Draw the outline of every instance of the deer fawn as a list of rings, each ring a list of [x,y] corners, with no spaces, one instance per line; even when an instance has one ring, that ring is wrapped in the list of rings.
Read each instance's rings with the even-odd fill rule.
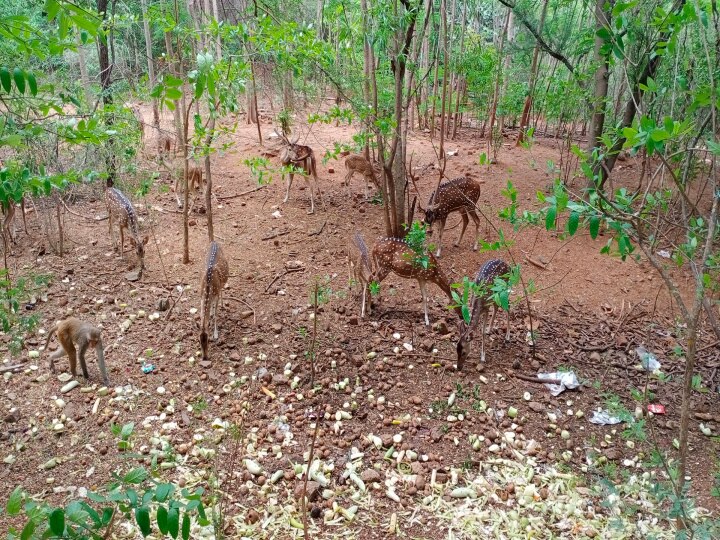
[[[324,205],[321,192],[318,185],[318,178],[316,170],[316,162],[314,152],[310,147],[297,144],[297,136],[293,141],[289,141],[285,135],[281,134],[276,131],[283,141],[285,146],[281,155],[281,162],[282,166],[292,166],[301,169],[310,187],[311,208],[308,214],[314,214],[314,191],[308,176],[312,175],[315,182],[315,190],[317,190],[321,203]],[[295,172],[290,172],[288,178],[286,194],[283,202],[287,203]]]
[[[442,237],[448,215],[453,212],[459,211],[463,221],[460,237],[454,245],[459,246],[469,221],[469,216],[474,220],[476,230],[474,250],[478,249],[479,226],[480,222],[475,206],[480,196],[480,184],[465,177],[459,177],[441,184],[436,192],[431,195],[427,208],[423,209],[425,214],[425,222],[428,226],[428,233],[432,235],[432,225],[437,221],[439,225],[436,256],[440,257],[442,246]]]
[[[193,194],[193,203],[198,192],[201,192],[204,185],[203,170],[201,167],[193,166],[188,167],[188,186],[189,192]],[[184,182],[181,182],[180,175],[176,174],[175,177],[174,191],[175,191],[178,208],[182,208],[183,204],[181,200],[180,195],[183,190]]]
[[[109,231],[114,248],[117,246],[113,232],[113,220],[117,221],[120,231],[120,254],[124,260],[124,230],[127,229],[130,237],[131,244],[134,244],[140,267],[140,274],[144,268],[144,247],[148,240],[148,235],[141,240],[139,234],[138,218],[135,210],[129,199],[118,189],[108,185],[105,191],[105,197],[109,215]]]
[[[493,300],[493,293],[489,289],[497,277],[503,276],[510,273],[512,269],[503,261],[496,258],[483,264],[476,275],[475,281],[476,285],[486,286],[485,292],[477,296],[473,294],[470,302],[471,308],[471,321],[468,326],[464,322],[460,322],[460,336],[457,346],[457,369],[461,370],[470,352],[470,344],[473,332],[482,318],[481,345],[481,362],[485,362],[485,355],[484,346],[487,316],[491,306],[493,310],[491,318],[489,332],[493,329],[498,306]],[[508,310],[507,315],[507,325],[505,338],[506,342],[509,337],[510,323]]]
[[[3,239],[8,247],[11,243],[15,243],[14,234],[15,236],[15,223],[14,219],[15,215],[15,204],[14,200],[10,199],[8,201],[2,203],[2,226],[1,231]]]
[[[371,263],[374,270],[366,281],[380,283],[392,272],[403,278],[417,280],[421,291],[425,321],[426,326],[430,324],[428,315],[426,283],[431,282],[439,286],[452,302],[451,289],[449,283],[436,258],[430,252],[427,268],[415,261],[416,253],[405,241],[395,238],[382,238],[374,246],[371,253]],[[364,287],[363,294],[363,307],[365,302],[368,287]],[[367,251],[363,241],[359,252]],[[370,304],[368,303],[368,312],[370,312]],[[459,307],[455,312],[460,313]]]
[[[218,336],[217,321],[217,308],[221,298],[221,294],[229,275],[228,263],[220,246],[217,242],[213,241],[210,244],[206,261],[201,277],[201,303],[200,307],[201,315],[201,323],[200,342],[202,350],[202,356],[204,360],[208,360],[208,329],[210,322],[210,317],[212,316],[214,327],[213,339],[217,340]]]
[[[379,189],[379,183],[375,175],[375,172],[370,162],[362,155],[353,154],[347,156],[345,160],[345,167],[347,172],[344,178],[344,183],[349,192],[349,182],[356,172],[362,174],[365,180],[365,197],[367,200],[368,192],[367,192],[369,181],[370,181]]]

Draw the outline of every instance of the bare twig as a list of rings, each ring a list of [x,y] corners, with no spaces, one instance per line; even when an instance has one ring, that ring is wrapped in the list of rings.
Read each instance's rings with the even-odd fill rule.
[[[262,241],[264,241],[272,239],[289,234],[290,230],[286,230],[261,238]]]
[[[225,200],[240,197],[260,190],[264,188],[268,184],[264,184],[249,190],[247,190],[237,194],[224,196],[217,196],[215,197],[219,200]]]
[[[542,378],[528,376],[516,373],[513,373],[513,376],[518,379],[529,382],[544,384],[549,384],[560,385],[562,381],[555,379],[540,379]]]
[[[230,296],[227,296],[228,299],[236,301],[241,303],[248,307],[252,312],[253,316],[253,324],[256,324],[256,314],[255,310],[252,306],[242,299]]]

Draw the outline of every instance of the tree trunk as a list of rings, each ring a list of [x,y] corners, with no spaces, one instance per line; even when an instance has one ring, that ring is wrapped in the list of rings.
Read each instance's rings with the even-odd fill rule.
[[[447,6],[445,0],[441,0],[441,18],[442,36],[440,40],[443,48],[443,76],[441,100],[440,121],[440,130],[439,153],[438,159],[441,170],[438,181],[439,184],[444,172],[446,163],[446,159],[444,147],[446,119],[446,103],[449,71],[448,66],[449,62],[448,43],[447,20]]]
[[[218,61],[222,59],[222,53],[221,38],[219,32],[215,40],[216,54]],[[218,23],[220,22],[219,17],[217,4],[217,0],[212,0],[213,17]]]
[[[596,0],[595,8],[596,32],[594,51],[594,61],[597,65],[594,77],[594,95],[592,103],[593,108],[588,137],[587,153],[591,156],[595,148],[599,146],[604,126],[609,76],[609,56],[603,56],[601,49],[605,44],[605,40],[597,34],[600,30],[609,28],[612,8],[614,0]],[[594,182],[590,178],[588,188],[594,187]]]
[[[103,24],[102,35],[98,36],[98,51],[102,96],[101,98],[104,106],[110,106],[113,102],[113,97],[110,91],[111,82],[112,66],[110,63],[108,44],[111,38],[106,26],[107,18],[107,8],[108,4],[107,0],[97,0],[97,9],[102,18]],[[116,164],[114,148],[114,139],[109,139],[108,146],[109,151],[106,157],[106,165],[108,174],[107,181],[108,186],[114,185],[116,173]],[[111,115],[106,120],[108,125],[112,125],[113,121]]]
[[[538,69],[538,61],[540,49],[540,44],[536,42],[531,63],[528,93],[524,105],[520,122],[518,139],[516,144],[519,145],[524,141],[524,133],[528,125],[532,106],[535,87],[537,79]],[[549,0],[544,0],[537,32],[542,36]]]
[[[77,38],[77,44],[79,68],[81,77],[81,83],[83,87],[83,91],[86,105],[89,109],[93,108],[92,104],[91,89],[87,68],[86,57],[84,47],[78,33]]]
[[[210,110],[210,117],[207,129],[207,135],[205,143],[205,148],[206,154],[204,160],[204,165],[206,180],[205,197],[208,237],[209,242],[214,241],[213,211],[212,210],[212,181],[211,168],[210,149],[214,136],[214,130],[216,121],[214,112]],[[216,104],[215,110],[219,109],[219,104]]]
[[[184,144],[182,135],[183,131],[182,116],[181,111],[176,104],[173,112],[174,122],[176,133],[176,149],[180,149]],[[171,74],[177,78],[178,74],[175,69],[174,53],[171,38],[171,34],[169,31],[164,33],[165,44],[168,61],[168,68]],[[158,137],[158,155],[164,150],[160,146],[162,137]]]
[[[371,58],[372,53],[370,43],[367,0],[360,0],[361,4],[363,41],[364,69],[363,94],[364,101],[366,106],[371,103],[371,91],[370,87],[372,59]],[[364,149],[364,157],[370,162],[370,147],[369,142],[366,138]],[[377,109],[377,105],[375,105],[375,110]]]
[[[152,40],[149,20],[147,14],[147,0],[141,0],[141,7],[143,19],[143,27],[145,43],[146,58],[148,74],[148,82],[149,90],[152,91],[156,84],[156,78],[152,53]],[[153,126],[158,138],[160,137],[159,128],[159,107],[156,99],[152,99]]]
[[[505,40],[505,36],[507,32],[511,14],[511,10],[508,8],[504,23],[503,28],[498,47],[498,65],[490,113],[490,119],[488,124],[489,128],[488,147],[487,156],[489,161],[492,155],[493,131],[495,126],[497,106],[499,99],[500,85],[502,78],[503,71],[502,68],[503,64],[502,59]]]

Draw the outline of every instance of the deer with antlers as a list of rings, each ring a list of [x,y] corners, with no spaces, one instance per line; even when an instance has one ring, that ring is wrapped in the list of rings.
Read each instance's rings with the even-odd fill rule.
[[[318,184],[318,178],[316,170],[316,162],[313,150],[308,146],[297,144],[298,135],[291,142],[283,133],[279,133],[276,129],[275,133],[280,137],[284,144],[283,151],[281,155],[281,163],[283,167],[291,166],[293,170],[288,173],[288,179],[286,193],[283,203],[288,203],[290,190],[296,170],[299,169],[301,173],[306,179],[310,188],[311,208],[308,214],[314,214],[314,191],[317,190],[321,203],[324,207],[324,202]],[[315,182],[314,190],[309,178],[311,174]]]
[[[460,323],[460,336],[457,346],[457,369],[462,370],[464,364],[470,353],[470,343],[474,332],[481,320],[481,363],[485,363],[485,352],[484,348],[487,317],[491,307],[493,311],[488,332],[492,331],[498,307],[493,298],[493,292],[490,288],[496,279],[510,274],[511,270],[507,263],[499,259],[493,259],[483,264],[476,275],[475,284],[481,287],[482,291],[478,294],[473,294],[470,301],[471,311],[471,319],[470,324]],[[508,310],[505,342],[509,340],[510,323],[509,312]]]
[[[442,248],[442,237],[448,215],[453,212],[460,212],[462,220],[462,229],[458,239],[454,245],[459,246],[469,222],[469,218],[473,219],[476,231],[475,235],[474,252],[478,249],[479,226],[480,221],[475,208],[480,196],[480,184],[466,177],[459,177],[440,184],[437,190],[432,193],[426,208],[420,208],[425,214],[424,223],[429,226],[427,231],[430,236],[433,232],[433,226],[436,222],[440,225],[437,237],[437,249],[436,256],[440,257]],[[415,181],[416,177],[410,176]]]
[[[364,310],[369,283],[381,283],[391,272],[403,278],[417,280],[419,285],[422,296],[425,324],[429,325],[426,284],[430,282],[439,286],[452,302],[451,288],[448,280],[433,253],[428,253],[426,264],[418,260],[418,254],[406,241],[396,238],[383,238],[378,240],[370,252],[369,265],[367,261],[367,255],[362,260],[362,254],[369,253],[361,235],[357,234],[354,240],[361,255],[361,261],[366,267],[370,266],[372,270],[363,287],[363,310],[360,315],[364,317]],[[367,302],[368,314],[370,311],[370,303]],[[460,309],[456,307],[456,313],[460,314]]]

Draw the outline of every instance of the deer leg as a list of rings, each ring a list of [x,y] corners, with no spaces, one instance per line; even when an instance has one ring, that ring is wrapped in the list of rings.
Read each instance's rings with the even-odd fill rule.
[[[481,343],[481,363],[485,363],[485,352],[484,348],[485,340],[485,329],[487,318],[488,310],[484,310],[482,314],[482,320]]]
[[[445,219],[438,220],[439,229],[438,231],[437,246],[437,250],[436,255],[438,258],[441,254],[442,246],[442,238],[446,222],[446,219]]]
[[[366,298],[367,296],[368,284],[361,281],[362,291],[361,317],[361,318],[365,318]]]
[[[176,202],[179,209],[182,208],[182,203],[178,189],[180,184],[180,179],[178,175],[176,173],[175,178],[175,184],[174,189],[176,198]]]
[[[462,225],[460,236],[454,245],[457,247],[459,246],[461,242],[468,224],[469,222],[469,218],[466,211],[461,211]]]
[[[120,251],[121,257],[124,261],[124,229],[121,225],[120,228]]]
[[[480,220],[474,208],[468,212],[470,216],[473,220],[475,224],[475,240],[473,248],[474,252],[478,250],[479,234]]]
[[[418,280],[421,292],[423,304],[425,322],[426,326],[429,326],[429,321],[427,303],[427,299],[426,284],[424,280]]]
[[[308,214],[313,214],[314,212],[314,189],[312,183],[312,181],[308,178],[306,178],[310,193],[311,203],[311,208]]]
[[[509,311],[510,310],[506,311],[506,325],[505,341],[507,342],[509,341],[510,333],[510,318]]]
[[[492,317],[491,315],[490,325],[488,329],[487,328],[487,333],[490,334],[494,329],[494,325],[495,319],[497,312],[498,309],[497,304],[493,304],[492,309],[493,307]]]
[[[217,314],[218,306],[220,302],[221,298],[221,292],[219,292],[214,302],[212,315],[213,319],[214,329],[213,340],[217,340],[219,335],[218,333],[217,318]]]
[[[290,190],[292,184],[294,175],[293,173],[289,173],[288,177],[286,193],[283,203],[288,203]]]

